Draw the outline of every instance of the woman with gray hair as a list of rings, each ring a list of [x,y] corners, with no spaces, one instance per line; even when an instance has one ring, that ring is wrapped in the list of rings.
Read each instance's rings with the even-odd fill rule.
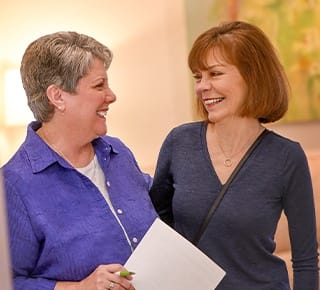
[[[65,290],[71,289],[96,290],[112,289],[117,290],[134,289],[131,282],[132,276],[121,277],[117,272],[126,270],[123,265],[157,216],[148,195],[151,179],[149,175],[142,173],[131,151],[117,138],[107,136],[106,117],[109,106],[117,99],[109,86],[107,72],[112,59],[112,53],[108,48],[91,37],[73,32],[58,32],[41,37],[30,44],[25,51],[21,65],[21,75],[29,106],[36,120],[29,124],[25,141],[14,155],[3,168],[7,201],[10,240],[14,285],[15,290],[32,290],[36,289]]]

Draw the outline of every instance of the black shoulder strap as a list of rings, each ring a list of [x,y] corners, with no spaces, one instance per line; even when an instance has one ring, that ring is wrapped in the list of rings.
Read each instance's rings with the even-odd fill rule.
[[[263,136],[268,132],[270,132],[266,129],[263,130],[263,131],[254,142],[247,151],[234,170],[230,176],[227,181],[223,186],[220,192],[209,210],[207,215],[201,225],[194,239],[192,243],[196,245],[199,241],[209,222],[214,213],[218,207],[223,197],[229,186],[243,165],[262,139]]]

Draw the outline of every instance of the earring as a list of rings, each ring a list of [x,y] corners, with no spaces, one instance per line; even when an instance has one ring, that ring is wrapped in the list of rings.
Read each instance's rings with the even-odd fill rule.
[[[57,107],[58,110],[62,112],[64,112],[65,108],[64,105],[61,105]]]

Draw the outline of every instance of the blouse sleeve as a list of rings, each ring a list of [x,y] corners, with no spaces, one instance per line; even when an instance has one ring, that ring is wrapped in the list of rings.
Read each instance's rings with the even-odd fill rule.
[[[27,212],[23,202],[12,186],[10,185],[8,181],[5,181],[6,187],[8,219],[9,237],[10,242],[11,262],[13,274],[13,284],[15,290],[31,290],[35,289],[52,290],[55,288],[56,281],[33,277],[32,272],[36,265],[41,246],[34,232]]]

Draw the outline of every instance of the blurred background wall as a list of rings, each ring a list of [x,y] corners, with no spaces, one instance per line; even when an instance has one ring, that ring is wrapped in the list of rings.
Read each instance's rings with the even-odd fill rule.
[[[184,122],[195,120],[193,101],[192,83],[187,65],[187,56],[189,48],[195,37],[210,26],[222,20],[239,18],[260,20],[270,38],[275,41],[277,35],[274,23],[279,19],[283,19],[280,14],[286,3],[292,13],[291,21],[295,21],[296,2],[309,3],[303,11],[314,8],[313,1],[294,1],[290,6],[288,1],[263,1],[263,7],[256,1],[248,0],[244,1],[236,0],[221,1],[207,0],[196,1],[190,0],[163,0],[159,1],[139,0],[132,1],[122,0],[84,0],[80,1],[68,0],[43,1],[39,0],[1,0],[0,21],[0,149],[0,166],[11,157],[25,137],[26,125],[32,120],[21,85],[18,73],[21,57],[28,44],[39,36],[60,30],[72,30],[90,35],[109,46],[114,53],[114,59],[109,71],[110,84],[117,97],[117,102],[112,104],[108,116],[108,134],[120,137],[132,150],[143,170],[152,174],[159,149],[164,138],[171,128]],[[271,128],[302,143],[306,150],[316,150],[320,148],[320,138],[315,138],[320,132],[320,124],[317,118],[271,124]],[[274,18],[266,28],[266,19],[258,15],[263,15],[262,7]],[[300,100],[307,99],[307,96],[299,95]],[[320,103],[320,93],[318,89],[317,98]],[[249,9],[256,9],[256,14]]]
[[[1,164],[5,163],[25,138],[25,129],[32,116],[29,112],[24,96],[17,97],[17,87],[22,85],[20,79],[10,84],[9,95],[4,94],[8,91],[5,80],[9,71],[19,69],[22,54],[30,42],[42,35],[60,30],[71,30],[91,35],[111,48],[114,54],[114,59],[108,73],[111,87],[117,96],[117,101],[111,105],[108,115],[108,134],[118,136],[131,148],[143,169],[148,172],[152,172],[160,144],[166,134],[172,126],[190,120],[192,115],[191,98],[186,62],[187,52],[185,19],[184,0],[163,0],[159,1],[139,0],[132,1],[122,0],[113,1],[109,0],[60,0],[50,1],[32,0],[28,1],[18,0],[7,1],[1,0],[0,23],[0,124],[0,158]]]

